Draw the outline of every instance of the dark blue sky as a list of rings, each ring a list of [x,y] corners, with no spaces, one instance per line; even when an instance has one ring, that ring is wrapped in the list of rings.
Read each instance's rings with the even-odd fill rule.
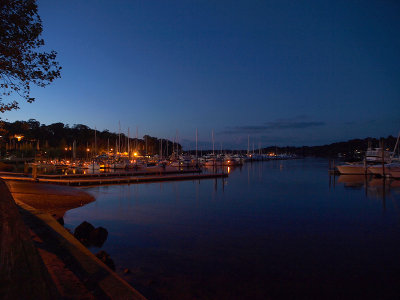
[[[3,115],[10,121],[33,118],[43,123],[63,122],[71,125],[81,123],[103,130],[117,131],[119,120],[124,131],[129,127],[135,135],[137,126],[141,137],[145,134],[172,139],[177,132],[180,140],[188,149],[198,127],[200,144],[209,148],[213,128],[217,147],[247,148],[247,137],[257,145],[316,145],[360,137],[396,135],[400,128],[400,1],[339,1],[144,1],[60,1],[38,0],[39,12],[43,21],[46,46],[59,52],[59,61],[63,67],[62,78],[44,89],[33,89],[33,95],[38,99],[35,103],[22,105],[21,110]]]

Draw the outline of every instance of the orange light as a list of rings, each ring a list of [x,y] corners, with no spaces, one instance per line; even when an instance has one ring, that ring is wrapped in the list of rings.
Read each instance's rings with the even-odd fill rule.
[[[87,148],[86,151],[89,152],[90,150],[91,149]]]
[[[67,149],[69,148],[65,147],[65,151],[69,150]]]
[[[136,152],[134,152],[134,156],[137,157],[138,155],[138,153]]]

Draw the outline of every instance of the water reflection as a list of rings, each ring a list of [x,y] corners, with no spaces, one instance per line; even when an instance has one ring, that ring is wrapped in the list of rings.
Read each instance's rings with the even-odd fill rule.
[[[127,185],[102,186],[85,189],[96,197],[96,202],[67,212],[65,219],[66,226],[73,228],[86,220],[94,225],[106,227],[110,235],[102,248],[114,259],[117,271],[150,299],[292,299],[395,298],[399,295],[400,263],[398,256],[400,249],[400,218],[397,207],[399,196],[398,182],[362,177],[331,177],[328,185],[327,160],[274,161],[247,164],[240,168],[231,169],[227,180],[218,179]],[[377,198],[384,199],[385,214],[380,201],[368,201]],[[124,267],[133,271],[127,275],[123,274]]]
[[[378,178],[371,175],[340,175],[336,180],[336,176],[330,176],[329,181],[329,186],[335,188],[335,182],[343,185],[345,188],[350,189],[364,190],[366,198],[373,198],[382,200],[382,207],[385,208],[386,206],[386,198],[393,198],[399,195],[400,191],[400,180],[397,180],[389,178]]]

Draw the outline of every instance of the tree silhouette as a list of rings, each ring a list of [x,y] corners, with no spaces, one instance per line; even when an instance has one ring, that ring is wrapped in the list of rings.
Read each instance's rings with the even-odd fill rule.
[[[38,15],[36,1],[34,0],[0,0],[0,112],[3,112],[19,108],[17,100],[13,99],[15,93],[31,104],[35,99],[30,94],[30,88],[32,84],[40,87],[44,87],[60,76],[60,72],[61,68],[56,60],[56,51],[46,52],[40,52],[39,50],[44,44],[44,40],[40,38],[43,29],[40,16]]]

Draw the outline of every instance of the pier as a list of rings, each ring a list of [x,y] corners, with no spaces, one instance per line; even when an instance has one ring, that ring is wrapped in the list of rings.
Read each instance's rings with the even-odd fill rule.
[[[83,174],[57,175],[38,175],[36,179],[29,176],[18,176],[14,174],[8,175],[4,173],[0,173],[0,177],[4,180],[26,181],[56,184],[64,185],[77,186],[102,185],[107,184],[127,184],[144,183],[164,181],[193,180],[220,178],[228,177],[228,173],[211,173],[203,174],[198,170],[185,170],[183,171],[178,171],[172,172],[168,171],[164,172],[138,172],[116,173]]]

